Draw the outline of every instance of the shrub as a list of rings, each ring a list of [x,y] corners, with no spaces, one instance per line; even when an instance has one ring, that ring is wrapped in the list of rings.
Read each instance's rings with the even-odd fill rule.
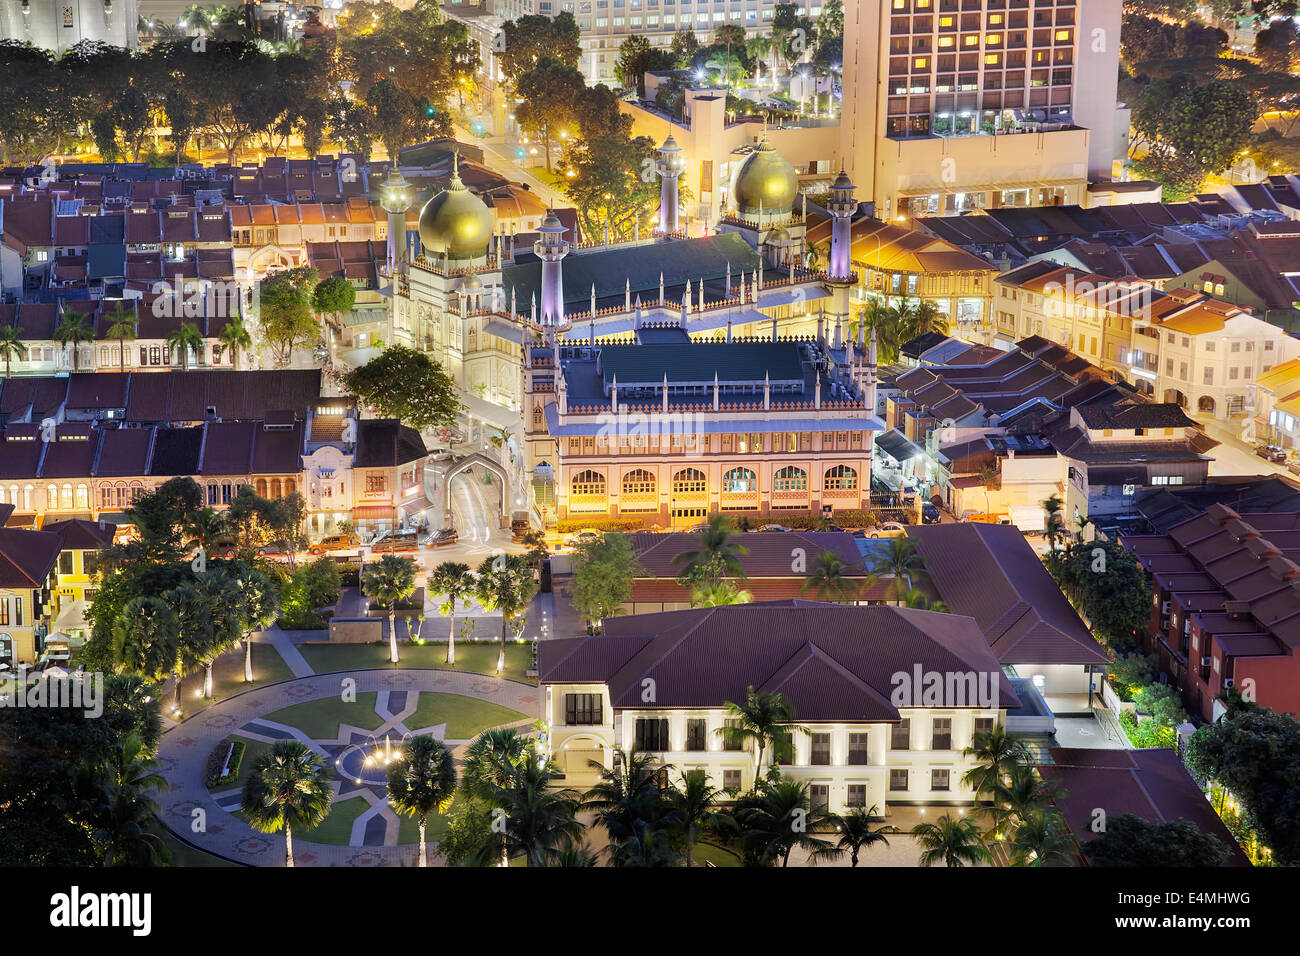
[[[320,610],[336,603],[341,585],[341,573],[337,564],[328,557],[322,557],[299,568],[281,587],[281,627],[289,630],[316,629],[327,626],[329,614]]]
[[[240,740],[224,740],[213,749],[206,764],[205,779],[206,786],[210,789],[233,781],[238,775],[246,747],[245,741]],[[225,767],[225,774],[221,773]]]

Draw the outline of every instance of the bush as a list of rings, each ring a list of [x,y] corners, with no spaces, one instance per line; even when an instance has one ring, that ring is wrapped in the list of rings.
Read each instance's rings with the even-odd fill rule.
[[[233,781],[238,775],[246,747],[245,741],[240,740],[224,740],[217,745],[209,756],[205,772],[205,784],[210,789]],[[222,774],[223,766],[226,772]]]
[[[1119,654],[1108,667],[1107,674],[1112,687],[1122,702],[1133,702],[1135,694],[1145,686],[1155,681],[1157,660],[1156,655],[1145,655],[1135,652],[1127,654]]]
[[[317,629],[327,626],[330,613],[320,611],[337,602],[341,584],[341,573],[337,564],[329,557],[322,557],[296,570],[281,586],[281,612],[280,627],[290,630]]]

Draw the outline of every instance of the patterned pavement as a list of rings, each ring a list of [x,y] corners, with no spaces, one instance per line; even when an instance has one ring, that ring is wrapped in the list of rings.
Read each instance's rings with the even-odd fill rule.
[[[158,798],[163,821],[184,840],[208,852],[250,866],[284,866],[284,835],[258,833],[231,813],[239,804],[238,790],[209,793],[203,782],[207,757],[220,741],[234,732],[254,740],[300,739],[331,763],[353,745],[391,733],[397,740],[408,731],[425,731],[443,740],[445,725],[429,728],[408,728],[402,720],[414,713],[421,692],[456,694],[491,702],[531,716],[515,725],[526,729],[540,709],[538,687],[494,677],[460,672],[398,668],[307,676],[250,690],[212,706],[166,731],[157,757],[160,771],[172,786]],[[295,863],[299,866],[377,866],[414,865],[417,846],[396,844],[398,819],[388,806],[380,788],[336,779],[330,783],[337,800],[360,796],[371,805],[354,822],[351,847],[314,843],[294,834]],[[296,728],[263,719],[266,715],[292,705],[341,695],[345,681],[355,681],[356,694],[378,693],[375,711],[384,721],[375,731],[341,726],[336,740],[313,740]],[[467,741],[447,741],[458,758]]]

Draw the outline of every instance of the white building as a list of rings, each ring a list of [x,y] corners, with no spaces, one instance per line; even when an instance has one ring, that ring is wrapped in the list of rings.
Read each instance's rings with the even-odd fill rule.
[[[138,0],[0,0],[0,39],[28,42],[61,54],[82,41],[96,41],[133,50],[137,45]]]

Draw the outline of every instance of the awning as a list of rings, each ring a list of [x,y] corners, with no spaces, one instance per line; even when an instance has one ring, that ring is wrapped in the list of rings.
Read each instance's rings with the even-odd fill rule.
[[[95,521],[90,511],[78,511],[76,512],[67,512],[47,513],[42,516],[42,526],[47,523],[61,522],[75,519],[86,521]]]
[[[61,609],[59,614],[54,623],[54,631],[67,632],[87,628],[85,614],[87,607],[87,602],[83,599],[76,599]]]
[[[97,520],[106,525],[120,526],[133,524],[132,520],[126,513],[119,513],[101,512]]]
[[[36,515],[11,515],[5,523],[5,527],[11,528],[28,529],[34,529],[36,520]]]
[[[401,502],[399,506],[402,511],[407,515],[413,515],[422,513],[433,507],[431,503],[423,494],[409,500]]]
[[[924,450],[906,437],[899,429],[895,428],[881,434],[875,438],[875,444],[887,455],[900,464],[922,455]]]
[[[396,519],[396,507],[391,505],[367,505],[354,507],[351,512],[354,519]]]

